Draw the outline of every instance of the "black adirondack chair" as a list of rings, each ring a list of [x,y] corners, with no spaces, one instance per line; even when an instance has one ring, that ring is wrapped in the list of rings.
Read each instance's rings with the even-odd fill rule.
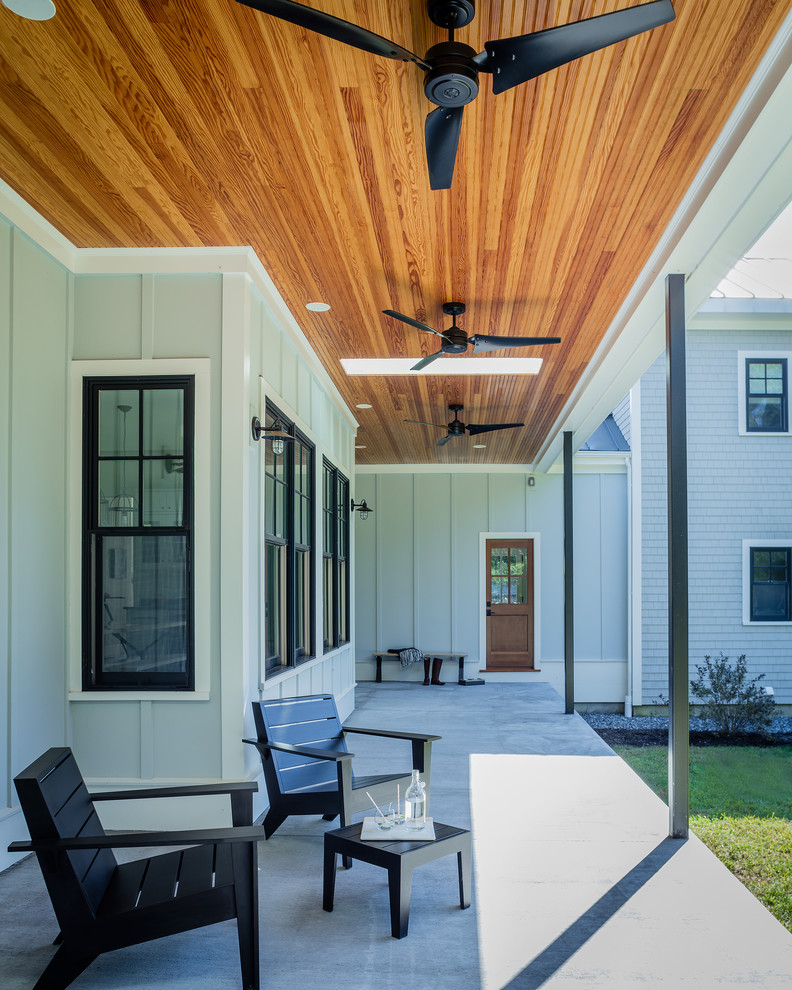
[[[68,986],[100,953],[230,919],[236,918],[244,990],[259,989],[257,842],[262,836],[261,828],[252,826],[252,793],[258,788],[254,781],[120,791],[89,794],[70,748],[51,748],[14,779],[31,840],[12,842],[8,851],[36,853],[60,928],[59,947],[33,990],[59,990]],[[226,794],[231,795],[233,828],[159,832],[105,833],[93,805],[98,800]],[[188,847],[119,865],[111,849],[168,845]]]
[[[373,808],[366,791],[378,802],[395,800],[397,783],[403,795],[412,775],[410,770],[370,776],[354,776],[352,772],[353,753],[349,752],[345,738],[346,733],[358,733],[409,741],[412,749],[412,767],[422,772],[428,798],[430,786],[431,744],[440,736],[346,726],[342,726],[333,695],[314,695],[302,697],[254,702],[253,709],[258,739],[243,741],[257,747],[261,757],[270,805],[264,823],[265,834],[268,839],[290,815],[321,815],[328,821],[340,815],[341,828],[349,823],[352,815]]]

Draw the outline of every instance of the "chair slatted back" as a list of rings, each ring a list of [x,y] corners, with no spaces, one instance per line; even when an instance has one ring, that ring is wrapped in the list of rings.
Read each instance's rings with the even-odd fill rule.
[[[330,695],[311,696],[255,702],[253,708],[258,738],[263,741],[284,743],[342,752],[348,752],[334,698]],[[281,793],[315,789],[328,785],[337,786],[337,769],[332,761],[313,759],[271,750],[272,759],[263,761],[268,788],[275,785]],[[270,774],[276,779],[270,782]]]
[[[62,747],[50,749],[14,779],[22,810],[32,839],[70,838],[80,836],[104,836],[104,831],[71,750]],[[117,864],[113,851],[85,849],[58,855],[39,853],[38,858],[59,924],[65,929],[77,923],[81,912],[86,911],[94,915]]]

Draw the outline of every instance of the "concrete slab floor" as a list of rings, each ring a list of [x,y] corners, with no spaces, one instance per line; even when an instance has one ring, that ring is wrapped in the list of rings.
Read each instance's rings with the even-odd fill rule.
[[[412,682],[360,683],[351,724],[431,731],[444,737],[434,747],[430,812],[437,820],[473,828],[474,889],[471,910],[459,911],[455,856],[420,867],[414,874],[409,935],[401,940],[390,938],[386,873],[357,861],[351,871],[339,870],[333,913],[322,911],[322,834],[337,824],[310,817],[289,819],[270,841],[260,843],[262,987],[283,990],[318,984],[327,990],[390,990],[407,986],[437,990],[504,990],[675,987],[792,987],[792,937],[694,836],[686,842],[667,839],[668,809],[577,715],[564,716],[561,698],[544,683],[429,686]],[[102,956],[72,984],[77,990],[164,987],[215,990],[240,987],[235,925],[227,923]],[[0,983],[4,990],[31,988],[51,955],[56,923],[35,861],[29,858],[0,876]],[[360,773],[376,772],[390,743],[355,736],[353,746]]]

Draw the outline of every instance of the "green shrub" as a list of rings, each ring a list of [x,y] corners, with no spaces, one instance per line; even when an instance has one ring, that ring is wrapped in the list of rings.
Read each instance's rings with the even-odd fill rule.
[[[729,735],[750,730],[762,731],[771,723],[773,715],[774,700],[759,683],[765,677],[763,673],[748,681],[746,655],[741,655],[733,665],[721,650],[720,656],[716,658],[705,656],[703,665],[696,665],[697,677],[690,682],[691,691],[702,703],[701,717],[713,720],[719,732],[725,735]]]

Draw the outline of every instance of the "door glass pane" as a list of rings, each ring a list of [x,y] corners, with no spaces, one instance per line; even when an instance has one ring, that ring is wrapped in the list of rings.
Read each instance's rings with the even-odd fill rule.
[[[163,459],[143,461],[144,503],[142,526],[183,526],[183,475],[176,472],[168,473],[166,466],[167,461]]]
[[[101,538],[101,583],[99,588],[103,626],[101,666],[104,675],[133,671],[140,673],[184,672],[187,668],[187,611],[188,607],[187,542],[184,533],[157,537],[135,536],[106,536]]]
[[[525,574],[526,558],[526,550],[523,548],[512,548],[510,556],[510,569],[512,574]]]
[[[506,603],[507,599],[504,598],[504,583],[505,579],[503,577],[493,576],[491,580],[491,603],[493,605]]]
[[[179,456],[183,454],[184,427],[184,389],[148,389],[143,391],[143,455],[164,455]]]
[[[509,580],[509,604],[526,604],[526,578],[523,574],[519,576],[511,576]]]
[[[100,390],[98,408],[99,418],[99,434],[98,451],[100,457],[134,455],[138,455],[139,415],[139,390]]]
[[[491,570],[492,574],[508,574],[508,558],[509,560],[508,548],[493,548],[491,552]]]

